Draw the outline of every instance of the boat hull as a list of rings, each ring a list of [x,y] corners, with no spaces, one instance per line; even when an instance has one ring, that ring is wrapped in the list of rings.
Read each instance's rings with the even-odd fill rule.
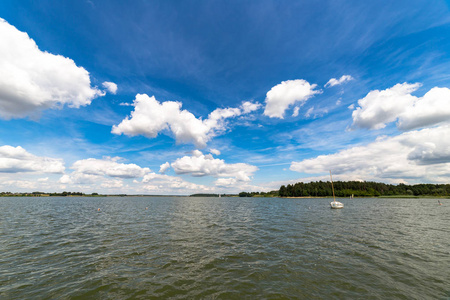
[[[336,202],[331,202],[330,205],[331,209],[342,209],[344,207],[343,203],[335,201]]]

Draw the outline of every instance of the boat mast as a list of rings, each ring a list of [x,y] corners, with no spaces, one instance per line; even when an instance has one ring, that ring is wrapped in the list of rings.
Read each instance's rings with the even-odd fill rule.
[[[335,197],[334,188],[332,179],[331,170],[330,171],[330,177],[332,186],[333,198],[334,200],[332,201],[336,202]]]

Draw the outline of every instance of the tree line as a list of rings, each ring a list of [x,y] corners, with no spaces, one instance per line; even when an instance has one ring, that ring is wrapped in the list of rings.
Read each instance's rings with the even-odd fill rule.
[[[63,191],[65,192],[57,193],[32,192],[28,193],[29,192],[20,193],[4,192],[0,192],[0,197],[46,197],[57,196],[61,197],[72,196],[101,196],[97,193],[87,194],[80,192],[69,192]]]
[[[336,197],[348,197],[352,195],[356,197],[400,196],[398,195],[420,196],[450,196],[450,184],[423,184],[411,185],[401,184],[395,185],[375,182],[345,181],[333,182]],[[319,181],[317,182],[304,183],[302,182],[281,186],[278,193],[280,197],[324,197],[333,195],[332,190],[331,182],[325,182]]]

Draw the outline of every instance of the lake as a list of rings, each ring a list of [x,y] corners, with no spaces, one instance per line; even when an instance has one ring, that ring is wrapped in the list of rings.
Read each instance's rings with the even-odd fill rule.
[[[330,210],[328,199],[143,197],[44,197],[40,198],[0,198],[0,299],[357,299],[450,299],[450,199],[440,199],[443,205],[439,206],[437,199],[340,199],[346,206],[341,210]]]

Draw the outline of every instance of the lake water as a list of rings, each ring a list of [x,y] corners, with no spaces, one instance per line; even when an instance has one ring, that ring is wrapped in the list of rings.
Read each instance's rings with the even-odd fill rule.
[[[442,206],[434,199],[341,199],[346,204],[344,210],[330,210],[329,199],[223,198],[155,197],[56,198],[0,198],[0,299],[257,299],[450,299],[450,199],[441,199]]]

